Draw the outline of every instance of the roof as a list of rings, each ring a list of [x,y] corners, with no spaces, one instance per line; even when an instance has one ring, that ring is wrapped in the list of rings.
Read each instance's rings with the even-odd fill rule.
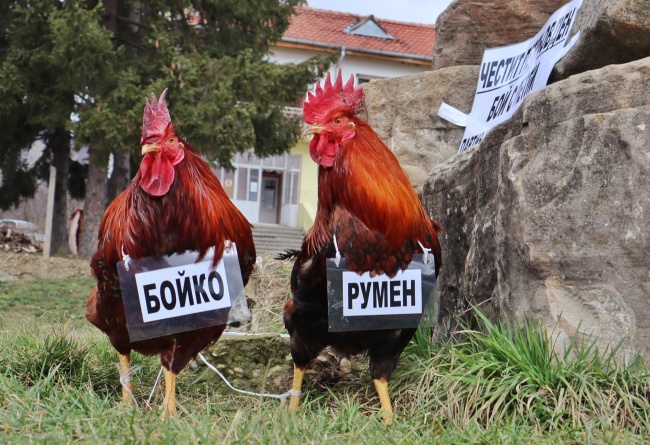
[[[348,53],[353,52],[386,57],[405,59],[412,59],[412,62],[431,63],[436,32],[434,25],[401,22],[376,18],[372,16],[361,16],[353,14],[305,7],[299,7],[281,41],[276,44],[280,46],[293,46],[331,48],[338,48],[345,47]]]

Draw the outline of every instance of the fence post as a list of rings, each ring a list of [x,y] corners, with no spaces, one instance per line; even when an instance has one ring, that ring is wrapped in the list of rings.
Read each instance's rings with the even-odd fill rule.
[[[48,193],[45,228],[45,241],[43,253],[44,258],[48,258],[51,256],[52,236],[52,228],[56,182],[56,168],[52,166],[50,168],[50,174],[48,188]]]

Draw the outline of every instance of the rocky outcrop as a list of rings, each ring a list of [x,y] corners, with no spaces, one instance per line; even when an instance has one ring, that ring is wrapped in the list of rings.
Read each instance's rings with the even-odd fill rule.
[[[451,67],[451,68],[391,79],[373,81],[364,85],[366,100],[366,106],[364,118],[399,159],[416,190],[420,193],[432,166],[437,165],[457,153],[459,143],[464,130],[437,116],[437,112],[442,102],[453,103],[456,108],[469,113],[472,104],[478,72],[478,66]],[[475,87],[467,88],[468,84]]]
[[[619,64],[629,62],[650,56],[650,3],[646,0],[585,0],[574,25],[573,33],[580,31],[581,37],[569,54],[556,65],[555,70],[551,77],[551,81],[563,79],[573,74],[603,67],[610,64]]]
[[[517,43],[535,36],[542,26],[557,9],[568,2],[565,0],[490,0],[478,2],[471,0],[456,0],[439,16],[436,25],[436,39],[433,54],[434,58],[433,65],[434,70],[446,67],[462,65],[480,65],[485,49]]]
[[[650,57],[628,64],[611,66],[570,77],[528,97],[512,119],[493,130],[481,144],[435,168],[425,185],[423,193],[426,209],[447,230],[442,238],[443,269],[438,282],[442,320],[465,310],[469,303],[484,305],[488,310],[521,320],[526,317],[541,319],[565,338],[578,332],[595,335],[603,345],[625,340],[623,352],[629,354],[637,350],[650,350],[650,236],[648,225],[650,203],[650,97],[646,91],[650,82]]]
[[[436,24],[437,35],[434,50],[433,69],[462,65],[480,65],[485,49],[521,42],[534,36],[557,9],[568,2],[564,0],[543,1],[535,0],[490,0],[482,3],[470,0],[455,0],[439,17]],[[581,37],[568,55],[558,63],[551,77],[551,82],[566,78],[571,75],[613,64],[625,63],[650,56],[650,6],[647,0],[585,0],[578,14],[571,36],[580,31]]]

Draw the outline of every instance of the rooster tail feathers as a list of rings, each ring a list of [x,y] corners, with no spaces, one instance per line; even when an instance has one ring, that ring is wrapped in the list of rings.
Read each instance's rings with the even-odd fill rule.
[[[300,254],[301,253],[301,249],[288,249],[283,252],[278,253],[274,258],[274,259],[279,260],[284,260],[297,258]]]

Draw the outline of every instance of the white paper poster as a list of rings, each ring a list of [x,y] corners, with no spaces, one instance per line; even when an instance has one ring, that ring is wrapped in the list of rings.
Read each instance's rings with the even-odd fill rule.
[[[466,127],[459,149],[459,153],[480,142],[491,128],[509,119],[518,109],[527,95],[544,87],[554,66],[571,48],[580,36],[576,34],[567,45],[567,40],[583,0],[574,0],[556,11],[549,19],[535,37],[516,44],[486,50],[482,59],[476,92],[471,112],[468,116],[443,102],[437,115],[458,125]]]

